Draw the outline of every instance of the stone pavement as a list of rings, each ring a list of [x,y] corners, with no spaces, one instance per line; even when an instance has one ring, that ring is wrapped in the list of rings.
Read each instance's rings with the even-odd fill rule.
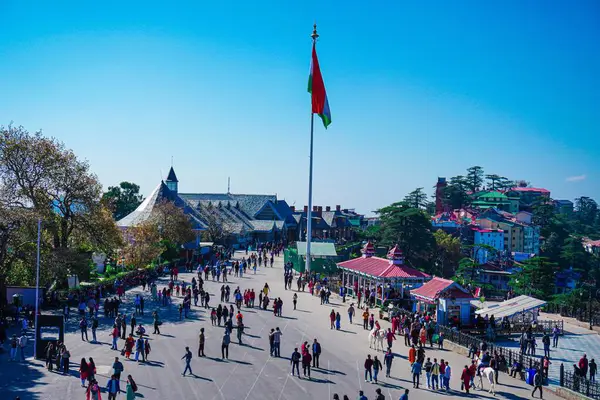
[[[123,375],[131,374],[140,387],[139,396],[148,399],[176,399],[199,398],[212,400],[287,399],[331,399],[334,393],[346,394],[352,399],[356,398],[359,389],[363,389],[369,399],[375,398],[375,389],[380,387],[387,399],[398,399],[406,387],[410,389],[410,398],[427,399],[464,396],[459,390],[461,369],[468,361],[466,357],[448,351],[428,350],[426,356],[447,359],[453,368],[451,383],[452,393],[434,392],[424,389],[413,389],[406,350],[401,339],[394,344],[396,355],[392,369],[392,379],[381,376],[379,385],[364,383],[363,364],[367,354],[376,354],[368,346],[367,333],[359,323],[348,325],[346,306],[337,297],[331,304],[322,306],[318,298],[299,292],[298,310],[292,310],[292,292],[283,289],[282,259],[276,259],[275,268],[261,268],[257,274],[229,279],[232,290],[237,286],[260,290],[267,281],[274,295],[284,300],[283,317],[275,317],[271,311],[243,308],[244,322],[247,327],[243,345],[238,345],[233,337],[228,360],[220,360],[220,346],[223,328],[212,327],[204,309],[193,307],[192,319],[178,322],[178,313],[175,306],[160,311],[164,323],[161,327],[162,335],[150,335],[152,350],[149,364],[123,360],[125,368]],[[47,372],[41,363],[30,359],[25,363],[8,363],[6,355],[0,356],[0,390],[3,399],[12,399],[17,394],[23,399],[84,399],[84,390],[80,385],[77,370],[81,357],[93,357],[97,366],[99,384],[105,385],[115,356],[120,356],[119,352],[110,350],[109,324],[107,320],[98,332],[100,345],[81,341],[76,324],[72,320],[66,342],[72,356],[70,377]],[[305,340],[311,342],[316,337],[322,345],[321,368],[312,370],[312,380],[290,376],[290,354]],[[531,388],[520,381],[501,374],[496,398],[516,399],[530,397]],[[270,358],[268,350],[268,331],[279,326],[283,333],[281,350],[282,358]],[[189,346],[194,354],[191,364],[196,377],[181,377],[184,363],[181,359],[185,346]],[[342,331],[330,331],[328,315],[332,308],[342,314]],[[206,330],[206,358],[197,358],[197,336],[201,326]],[[212,294],[211,305],[217,306],[220,284],[209,281],[205,285]],[[150,313],[157,307],[147,301],[144,325],[152,332]],[[474,397],[492,397],[488,393],[476,391]],[[141,290],[137,288],[126,293],[129,299]],[[193,274],[181,274],[180,278],[190,282]],[[544,397],[550,399],[558,398],[547,391]],[[382,325],[386,330],[389,325],[385,320]],[[377,355],[382,359],[383,353]]]
[[[564,327],[565,335],[560,337],[558,347],[552,348],[550,355],[552,364],[549,373],[550,383],[556,385],[559,383],[560,371],[559,373],[560,363],[564,364],[565,371],[573,371],[572,365],[578,363],[585,352],[589,359],[595,358],[598,364],[600,361],[600,337],[596,331],[588,329],[587,324],[574,324],[569,317],[568,320],[554,314],[549,314],[541,313],[540,320],[553,320],[562,319],[564,323]],[[518,349],[519,345],[516,337],[512,338],[516,340],[500,342],[496,344],[506,347],[514,348]],[[541,342],[541,335],[537,335],[536,339],[538,346],[536,352],[536,356],[543,356],[543,345]]]

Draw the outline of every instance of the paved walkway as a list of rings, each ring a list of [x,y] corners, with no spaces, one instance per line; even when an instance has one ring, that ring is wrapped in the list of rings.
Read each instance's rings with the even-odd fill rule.
[[[405,388],[410,388],[410,399],[437,399],[452,396],[461,396],[459,376],[468,358],[448,351],[428,350],[426,356],[447,359],[453,368],[451,383],[452,393],[434,392],[424,389],[412,389],[409,366],[406,360],[407,350],[400,340],[394,346],[397,355],[392,368],[392,378],[380,377],[380,385],[364,383],[363,365],[366,355],[376,353],[368,348],[367,333],[360,324],[348,325],[345,305],[338,300],[327,306],[321,306],[319,299],[299,292],[298,310],[292,310],[292,291],[283,290],[281,259],[276,259],[275,268],[260,269],[256,275],[248,275],[241,279],[231,278],[230,286],[260,290],[267,280],[274,296],[279,296],[284,300],[283,317],[275,317],[272,312],[255,309],[243,309],[244,321],[248,329],[241,347],[233,341],[230,347],[230,360],[220,360],[220,345],[223,329],[211,326],[204,309],[193,307],[192,319],[180,322],[174,306],[171,310],[160,309],[164,323],[161,328],[163,335],[150,335],[152,350],[149,363],[124,362],[125,367],[124,376],[131,373],[140,387],[140,396],[149,399],[186,399],[190,396],[209,400],[290,399],[331,399],[334,393],[346,394],[353,400],[361,388],[369,399],[375,398],[375,389],[380,387],[387,399],[398,399]],[[72,354],[72,372],[69,377],[47,372],[38,361],[29,360],[25,363],[8,363],[5,354],[0,359],[0,392],[9,400],[18,394],[23,399],[84,399],[84,390],[80,385],[75,366],[82,357],[93,357],[96,362],[100,384],[105,385],[114,357],[120,356],[119,352],[110,350],[108,323],[104,324],[98,333],[100,345],[81,341],[73,321],[66,342]],[[311,380],[301,379],[289,375],[289,357],[294,349],[307,339],[310,343],[316,337],[322,344],[321,368],[313,370]],[[516,399],[530,397],[531,388],[520,381],[501,374],[496,398]],[[268,331],[278,326],[283,331],[282,358],[270,358],[268,351]],[[195,355],[191,363],[196,377],[182,377],[184,346],[190,346]],[[196,358],[197,338],[200,327],[206,328],[206,358]],[[332,308],[343,315],[341,331],[330,331],[328,315]],[[210,281],[205,283],[212,295],[211,305],[217,306],[219,284]],[[155,307],[148,300],[144,325],[151,330],[149,314]],[[491,397],[488,393],[477,391],[473,397]],[[138,292],[138,288],[127,292],[128,299]],[[193,274],[180,274],[189,283]],[[545,393],[545,399],[557,399],[550,393]]]

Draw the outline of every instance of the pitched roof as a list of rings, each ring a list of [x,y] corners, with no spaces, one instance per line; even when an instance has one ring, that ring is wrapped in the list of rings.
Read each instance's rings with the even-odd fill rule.
[[[173,195],[166,185],[162,181],[141,204],[132,212],[118,221],[116,223],[118,227],[125,228],[134,226],[146,221],[150,218],[154,207],[164,199],[172,199]]]
[[[416,269],[403,265],[394,265],[390,260],[374,256],[372,257],[361,257],[338,263],[338,267],[343,269],[350,270],[374,277],[385,278],[423,279],[427,279],[431,276]]]
[[[515,187],[509,190],[520,192],[538,192],[544,194],[548,194],[551,192],[548,190],[543,188],[523,187]]]
[[[168,174],[167,181],[170,182],[178,182],[178,180],[174,171],[173,167],[171,167],[169,172]]]
[[[335,249],[335,245],[333,243],[325,242],[311,242],[311,256],[320,257],[336,257],[337,253]],[[299,256],[306,256],[306,252],[307,242],[296,242],[297,251]]]
[[[491,191],[478,196],[478,198],[494,198],[507,199],[507,196],[504,194],[500,192],[496,191]]]
[[[434,300],[439,298],[444,293],[456,298],[473,298],[473,296],[465,289],[453,281],[437,277],[434,278],[420,287],[410,291],[411,295],[429,300]]]

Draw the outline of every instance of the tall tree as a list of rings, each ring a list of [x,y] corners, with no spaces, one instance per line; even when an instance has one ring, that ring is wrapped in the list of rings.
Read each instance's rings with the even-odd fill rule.
[[[167,200],[163,200],[154,207],[151,220],[157,227],[161,234],[161,238],[177,245],[182,245],[192,241],[195,239],[195,235],[193,231],[193,227],[188,216],[184,212],[182,208],[178,207],[172,202]]]
[[[484,172],[481,166],[474,166],[467,169],[467,173],[466,180],[467,186],[472,193],[476,192],[481,189],[484,179]]]
[[[546,228],[551,224],[555,214],[555,209],[554,205],[550,202],[544,202],[538,204],[534,207],[533,214],[533,220],[534,224],[539,225],[542,229]]]
[[[544,300],[548,300],[554,295],[555,289],[555,274],[558,270],[557,264],[552,262],[546,258],[542,257],[535,257],[524,261],[520,272],[513,274],[510,281],[510,285],[518,295],[529,295]]]
[[[490,174],[485,176],[485,177],[488,181],[488,189],[495,190],[501,189],[499,183],[507,178],[503,177],[502,177],[496,174]]]
[[[113,213],[113,218],[117,221],[128,215],[140,205],[144,198],[139,192],[140,188],[137,184],[124,181],[119,184],[119,186],[110,186],[107,191],[103,194],[102,199],[106,202]]]
[[[457,267],[460,260],[463,256],[461,252],[461,244],[459,238],[453,236],[439,229],[433,233],[436,244],[435,259],[434,265],[435,264],[434,272],[446,278],[452,277],[455,273]]]
[[[498,190],[507,191],[515,187],[516,183],[513,181],[503,177],[501,177],[501,179],[497,182],[497,186]]]
[[[581,196],[583,197],[576,198],[575,201],[576,217],[582,224],[589,225],[594,225],[598,211],[598,206],[595,200],[585,196]]]
[[[584,249],[581,238],[573,237],[568,237],[565,241],[560,255],[561,263],[560,263],[563,268],[567,268],[571,267],[576,271],[582,274],[582,279],[587,280],[587,276],[591,266],[591,255]]]
[[[468,187],[466,179],[464,176],[459,175],[451,178],[450,179],[447,186],[444,189],[443,194],[443,198],[444,204],[447,208],[454,209],[460,209],[466,206],[470,203],[470,198],[467,193]]]
[[[54,139],[42,136],[40,132],[31,134],[21,127],[0,127],[0,188],[11,193],[10,202],[7,206],[13,209],[28,210],[43,220],[43,247],[50,250],[49,258],[54,260],[45,271],[50,272],[54,266],[58,269],[49,276],[60,285],[65,285],[67,274],[78,274],[82,277],[89,272],[88,260],[83,256],[96,249],[108,251],[121,245],[121,235],[101,201],[101,187],[95,175],[90,172],[88,163],[77,158],[71,150],[65,148],[64,144]],[[36,235],[35,231],[30,233],[34,242]],[[34,267],[36,262],[31,262],[30,269]]]
[[[417,188],[404,197],[404,201],[414,208],[425,208],[428,203],[427,198],[427,194],[423,191],[424,187],[419,187],[421,188]]]
[[[428,216],[421,210],[411,207],[406,202],[398,202],[376,211],[380,216],[383,240],[383,244],[390,245],[398,244],[402,250],[408,264],[415,267],[429,270],[435,249],[435,240],[430,230],[431,224]]]

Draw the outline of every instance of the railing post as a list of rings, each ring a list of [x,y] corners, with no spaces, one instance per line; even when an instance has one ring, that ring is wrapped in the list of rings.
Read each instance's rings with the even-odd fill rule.
[[[561,387],[564,387],[564,365],[565,364],[561,363],[560,368],[560,379],[559,377],[560,382],[561,383],[559,383]]]

